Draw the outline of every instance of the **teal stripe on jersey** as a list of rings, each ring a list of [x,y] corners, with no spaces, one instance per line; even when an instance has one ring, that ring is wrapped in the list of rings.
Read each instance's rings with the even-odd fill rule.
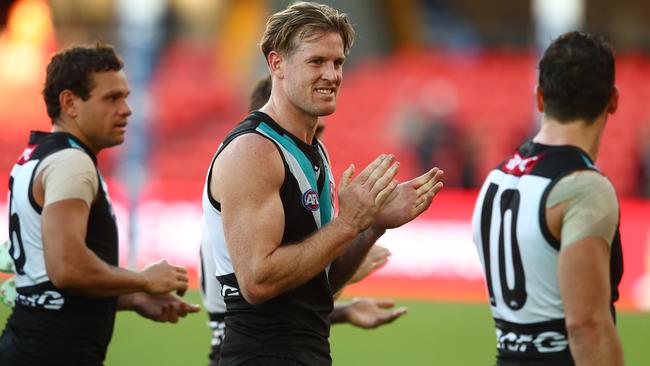
[[[324,188],[320,195],[320,202],[321,222],[323,227],[326,224],[331,221],[332,217],[333,206],[331,198],[331,194],[330,183],[331,179],[330,178],[329,166],[326,164],[324,164],[324,168],[325,178]],[[325,155],[321,153],[322,159],[326,161]]]
[[[68,138],[68,142],[70,146],[75,148],[83,150],[83,149],[77,142],[70,138]]]
[[[273,138],[278,142],[295,157],[308,180],[312,188],[316,192],[318,192],[315,175],[313,171],[312,164],[291,138],[285,135],[281,135],[269,126],[263,122],[257,127],[259,128]]]
[[[314,192],[318,192],[317,181],[310,161],[291,138],[285,135],[281,135],[276,131],[265,123],[263,122],[258,125],[259,129],[273,138],[295,157]],[[331,219],[332,215],[332,206],[330,197],[331,197],[329,184],[330,180],[327,172],[325,172],[325,179],[324,190],[319,196],[319,205],[321,216],[321,227],[328,223]],[[322,196],[327,192],[326,198]]]
[[[582,155],[581,156],[583,160],[589,167],[594,168],[596,167],[594,165],[586,156]]]

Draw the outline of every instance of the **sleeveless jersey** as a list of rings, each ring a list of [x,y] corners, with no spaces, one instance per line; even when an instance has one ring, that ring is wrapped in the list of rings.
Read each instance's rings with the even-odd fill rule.
[[[94,153],[78,139],[68,133],[60,132],[52,133],[32,132],[28,145],[11,172],[9,186],[10,191],[9,206],[9,235],[11,242],[10,254],[13,258],[17,275],[16,279],[17,293],[16,303],[0,342],[0,359],[12,360],[16,365],[35,365],[45,363],[49,365],[102,365],[112,334],[116,307],[116,298],[90,298],[79,296],[57,288],[50,280],[46,271],[41,232],[41,208],[35,201],[32,191],[36,171],[40,163],[48,156],[63,149],[74,148],[83,151],[91,157],[96,166],[97,162]],[[118,265],[118,235],[115,219],[103,179],[97,170],[100,183],[96,198],[90,209],[87,229],[86,244],[97,256],[110,265]]]
[[[334,183],[324,149],[319,143],[309,145],[295,137],[262,112],[253,112],[229,133],[215,155],[209,169],[203,194],[204,223],[202,245],[210,245],[213,250],[217,278],[222,285],[221,293],[226,303],[226,332],[222,352],[222,365],[235,365],[257,356],[278,356],[296,360],[307,365],[331,365],[328,339],[330,326],[329,317],[333,307],[332,292],[327,276],[327,268],[303,285],[288,291],[262,304],[251,305],[241,295],[224,237],[220,203],[214,200],[209,191],[209,184],[212,174],[228,174],[228,172],[212,171],[214,160],[225,147],[238,136],[249,133],[255,133],[268,139],[275,144],[283,160],[285,171],[285,178],[279,192],[284,212],[284,228],[282,245],[300,242],[331,220],[334,211],[333,202]]]
[[[516,152],[490,173],[481,189],[473,215],[473,235],[485,273],[488,293],[496,328],[498,359],[503,361],[514,360],[538,360],[550,365],[574,365],[570,353],[564,317],[564,310],[557,277],[557,262],[561,243],[551,235],[545,217],[547,197],[552,188],[561,178],[580,170],[597,170],[588,156],[579,148],[572,146],[548,146],[529,141],[518,148]],[[618,287],[623,271],[622,252],[618,228],[612,242],[610,265],[612,313],[614,314],[613,304],[618,298]]]

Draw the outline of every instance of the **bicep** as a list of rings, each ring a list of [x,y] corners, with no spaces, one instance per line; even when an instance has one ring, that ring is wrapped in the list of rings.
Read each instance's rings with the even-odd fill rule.
[[[221,204],[224,233],[230,254],[236,267],[237,262],[257,260],[259,256],[269,256],[280,244],[284,227],[284,214],[282,205],[279,195],[268,192],[264,189],[259,189],[255,192],[241,192],[248,184],[239,184],[229,191],[228,197],[222,196]]]
[[[215,182],[213,186],[219,197],[224,233],[230,255],[236,272],[254,269],[258,261],[270,255],[280,246],[284,229],[284,211],[280,196],[280,189],[284,176],[284,166],[278,152],[273,143],[258,136],[242,136],[234,141],[215,161],[213,178]]]
[[[565,311],[567,322],[578,321],[585,318],[589,319],[595,315],[608,316],[609,312],[610,296],[609,265],[609,245],[603,238],[591,236],[581,239],[560,251],[558,262],[558,280]]]
[[[59,266],[68,261],[85,248],[85,238],[89,213],[89,209],[85,201],[81,199],[66,199],[48,205],[43,209],[41,219],[43,249],[45,258],[46,266]]]

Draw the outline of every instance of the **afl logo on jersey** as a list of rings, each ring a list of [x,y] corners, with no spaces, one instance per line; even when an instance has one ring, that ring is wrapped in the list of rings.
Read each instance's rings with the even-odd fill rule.
[[[319,209],[319,201],[318,194],[312,189],[310,189],[304,193],[302,197],[302,203],[304,207],[308,210],[313,211],[315,211]]]

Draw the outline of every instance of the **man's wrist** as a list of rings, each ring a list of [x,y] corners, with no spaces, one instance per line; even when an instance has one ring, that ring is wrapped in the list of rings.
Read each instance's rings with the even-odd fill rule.
[[[133,309],[134,303],[134,295],[135,294],[131,293],[129,294],[125,294],[121,295],[118,297],[117,306],[117,310],[129,310]]]
[[[135,292],[137,293],[132,293],[120,295],[118,299],[117,310],[135,310],[139,306],[142,301],[142,297],[143,293],[139,292]]]
[[[380,228],[373,224],[369,228],[364,231],[364,235],[366,236],[367,240],[373,242],[373,243],[379,239],[386,231],[386,229],[384,228]]]
[[[136,272],[136,286],[140,292],[149,293],[151,285],[149,277],[147,274],[147,268],[146,268]]]
[[[331,318],[330,319],[332,323],[345,323],[349,322],[349,312],[350,304],[335,304],[334,308],[331,314]]]
[[[337,217],[330,223],[336,227],[337,232],[341,233],[344,237],[346,242],[347,241],[354,239],[359,233],[358,229],[349,224],[344,220]]]

